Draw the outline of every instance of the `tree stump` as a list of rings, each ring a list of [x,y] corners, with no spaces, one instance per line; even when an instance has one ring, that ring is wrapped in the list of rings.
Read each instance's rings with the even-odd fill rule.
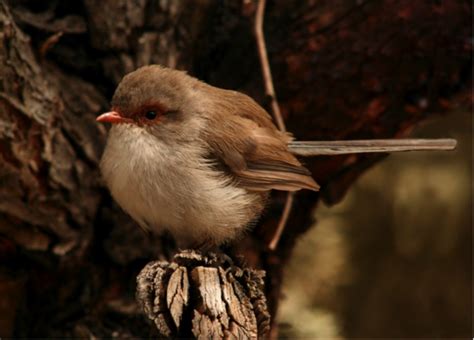
[[[154,322],[159,332],[165,337],[192,337],[200,339],[219,338],[261,338],[267,336],[270,324],[270,316],[267,310],[266,298],[263,291],[265,271],[236,267],[226,255],[219,255],[212,253],[205,255],[192,250],[186,250],[175,255],[172,262],[162,261],[149,262],[137,277],[137,299],[148,318]]]

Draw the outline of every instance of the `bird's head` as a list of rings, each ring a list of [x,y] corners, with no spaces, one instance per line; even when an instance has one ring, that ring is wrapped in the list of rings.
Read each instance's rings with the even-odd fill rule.
[[[197,88],[202,84],[196,79],[189,76],[184,72],[166,68],[158,65],[151,65],[142,67],[126,75],[119,84],[113,96],[111,104],[111,111],[98,116],[96,121],[122,125],[130,127],[143,129],[157,136],[164,137],[168,134],[179,135],[191,131],[185,127],[190,124],[196,124],[199,114],[194,108],[199,107],[196,102],[203,101],[199,97]]]

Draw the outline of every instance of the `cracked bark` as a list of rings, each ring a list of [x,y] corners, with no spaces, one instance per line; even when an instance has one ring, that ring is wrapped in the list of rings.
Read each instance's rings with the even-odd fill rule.
[[[269,334],[270,316],[267,310],[264,292],[264,272],[260,270],[248,269],[243,270],[225,261],[213,254],[203,255],[194,251],[183,251],[176,255],[171,263],[163,261],[149,263],[141,272],[137,279],[137,298],[149,319],[153,321],[161,335],[174,338],[185,337],[192,337],[201,339],[216,338],[264,338]]]

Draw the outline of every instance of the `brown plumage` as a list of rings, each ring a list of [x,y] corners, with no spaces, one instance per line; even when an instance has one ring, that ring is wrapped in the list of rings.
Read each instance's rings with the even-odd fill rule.
[[[141,68],[127,75],[118,86],[112,101],[112,112],[101,115],[97,120],[115,123],[111,131],[101,164],[102,173],[115,199],[138,223],[153,230],[169,230],[183,246],[211,241],[216,244],[231,240],[239,235],[263,211],[265,194],[272,189],[290,191],[303,189],[318,190],[318,186],[309,173],[287,148],[292,136],[277,130],[268,113],[249,97],[239,92],[212,87],[182,72],[154,65]]]
[[[273,189],[291,191],[303,189],[319,190],[319,187],[312,178],[310,172],[289,152],[287,144],[291,139],[290,135],[278,131],[266,111],[259,106],[253,99],[239,92],[223,90],[206,85],[208,93],[213,96],[213,106],[208,118],[209,127],[204,132],[209,145],[217,157],[227,165],[231,173],[238,181],[240,185],[251,191],[267,191]]]

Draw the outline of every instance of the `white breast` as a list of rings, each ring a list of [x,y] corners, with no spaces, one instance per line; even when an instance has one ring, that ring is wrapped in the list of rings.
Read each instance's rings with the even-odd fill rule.
[[[231,184],[231,180],[211,167],[204,157],[204,147],[197,142],[170,146],[139,127],[123,124],[114,126],[111,130],[101,163],[101,170],[113,197],[124,210],[141,225],[158,231],[168,229],[182,245],[212,241],[218,244],[234,237],[246,227],[253,215],[252,210],[259,197]]]

